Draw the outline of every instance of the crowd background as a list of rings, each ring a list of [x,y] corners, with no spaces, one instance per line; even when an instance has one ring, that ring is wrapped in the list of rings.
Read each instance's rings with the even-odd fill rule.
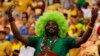
[[[25,45],[19,41],[17,39],[13,38],[17,36],[13,36],[13,35],[10,28],[7,15],[5,13],[6,8],[10,5],[13,5],[13,10],[12,15],[13,13],[13,18],[15,19],[15,23],[18,28],[21,35],[26,36],[36,36],[35,31],[35,25],[36,19],[37,21],[39,17],[42,16],[43,13],[49,11],[55,11],[55,10],[60,12],[63,13],[66,18],[66,25],[68,26],[66,32],[67,30],[66,37],[80,38],[79,37],[83,36],[84,32],[86,32],[88,27],[88,25],[92,16],[92,12],[91,11],[96,8],[99,9],[98,14],[97,20],[95,24],[95,28],[94,26],[92,34],[90,37],[87,42],[81,45],[80,48],[74,48],[70,50],[68,54],[65,55],[68,56],[66,55],[71,56],[100,56],[100,53],[98,51],[98,45],[100,45],[100,0],[0,0],[0,56],[18,56],[21,52],[21,48]],[[29,52],[32,53],[34,54],[34,52]],[[27,48],[27,46],[24,47]],[[33,48],[32,50],[34,50]],[[30,56],[32,56],[31,54]]]

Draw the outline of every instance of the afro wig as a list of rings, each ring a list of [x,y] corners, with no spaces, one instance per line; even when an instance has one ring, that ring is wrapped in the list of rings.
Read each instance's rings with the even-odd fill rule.
[[[46,25],[48,21],[53,21],[57,23],[58,25],[58,29],[59,29],[58,33],[59,37],[65,37],[66,36],[67,28],[66,30],[67,27],[66,20],[63,14],[59,12],[55,11],[48,11],[50,12],[46,12],[36,21],[35,30],[37,36],[42,36],[42,37],[46,36],[45,33],[45,25]]]

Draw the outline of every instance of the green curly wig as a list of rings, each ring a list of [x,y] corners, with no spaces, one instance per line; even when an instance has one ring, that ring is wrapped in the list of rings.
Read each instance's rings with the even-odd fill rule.
[[[36,21],[35,30],[37,36],[41,36],[44,37],[45,35],[45,26],[49,20],[56,22],[58,25],[58,30],[59,28],[58,35],[61,37],[65,37],[66,35],[67,30],[66,27],[67,29],[66,20],[63,14],[56,11],[48,11],[50,12],[46,12],[42,15],[44,16],[42,16]]]

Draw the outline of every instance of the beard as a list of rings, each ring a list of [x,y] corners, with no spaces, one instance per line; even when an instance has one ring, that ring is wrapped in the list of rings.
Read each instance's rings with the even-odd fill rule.
[[[51,36],[59,34],[58,33],[58,29],[45,29],[45,33],[47,36]]]

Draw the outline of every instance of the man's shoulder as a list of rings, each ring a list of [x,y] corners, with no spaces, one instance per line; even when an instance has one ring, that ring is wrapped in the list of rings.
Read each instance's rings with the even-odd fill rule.
[[[63,41],[70,42],[75,41],[75,38],[73,37],[66,37],[62,39],[65,40]]]

